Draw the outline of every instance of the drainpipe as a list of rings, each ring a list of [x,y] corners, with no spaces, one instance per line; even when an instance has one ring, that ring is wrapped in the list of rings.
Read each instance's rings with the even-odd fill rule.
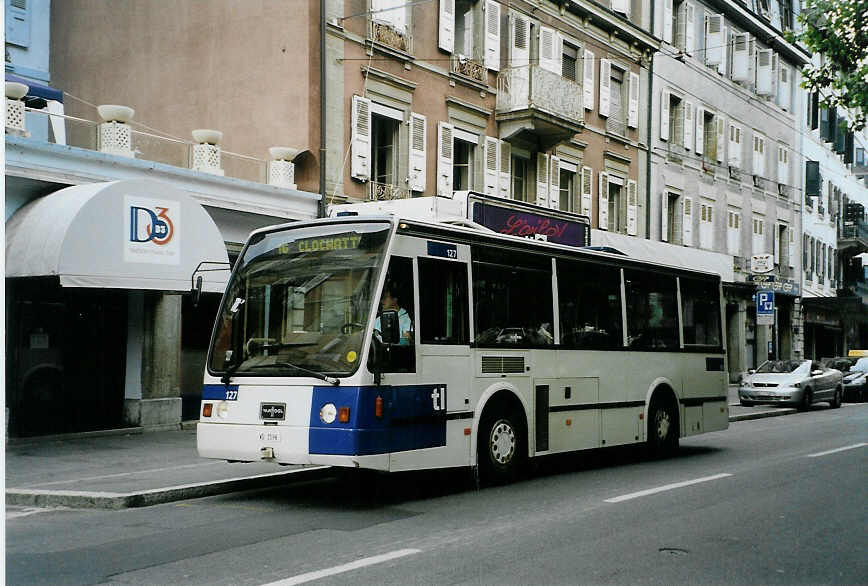
[[[320,0],[320,31],[321,35],[320,44],[320,107],[321,111],[320,120],[320,178],[319,180],[320,194],[317,217],[325,217],[326,195],[326,0]]]
[[[656,51],[651,54],[649,65],[648,105],[647,112],[647,129],[648,133],[647,137],[646,154],[646,204],[645,208],[646,224],[646,233],[645,238],[651,240],[651,158],[652,144],[653,138],[652,125],[653,83],[654,59]],[[651,0],[650,7],[650,33],[654,36],[655,14],[655,0]]]

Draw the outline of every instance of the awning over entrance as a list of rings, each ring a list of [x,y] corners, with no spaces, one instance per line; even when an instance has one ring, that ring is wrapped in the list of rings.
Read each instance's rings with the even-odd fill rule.
[[[203,207],[184,192],[162,183],[142,180],[91,184],[69,187],[31,202],[16,212],[6,225],[6,277],[58,276],[63,287],[79,287],[190,291],[192,274],[202,261],[229,264],[226,248],[218,228]],[[229,275],[229,270],[203,272],[203,291],[222,292]]]

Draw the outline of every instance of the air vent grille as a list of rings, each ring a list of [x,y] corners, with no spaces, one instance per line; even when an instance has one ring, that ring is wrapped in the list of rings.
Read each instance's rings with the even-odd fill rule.
[[[509,373],[524,373],[525,369],[524,357],[519,356],[515,357],[505,356],[482,356],[482,373],[500,373],[504,374]]]

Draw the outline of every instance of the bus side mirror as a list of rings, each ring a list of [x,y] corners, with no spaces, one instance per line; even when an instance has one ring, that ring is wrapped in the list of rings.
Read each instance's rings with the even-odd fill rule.
[[[197,307],[201,296],[203,281],[202,275],[198,275],[196,278],[194,287],[191,291],[192,303],[193,307]]]
[[[398,312],[395,310],[385,310],[381,312],[380,321],[380,325],[381,337],[384,344],[389,345],[395,345],[400,343],[400,332]]]

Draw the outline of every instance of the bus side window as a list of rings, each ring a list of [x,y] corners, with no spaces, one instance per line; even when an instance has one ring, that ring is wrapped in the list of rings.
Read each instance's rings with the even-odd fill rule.
[[[553,306],[551,258],[540,254],[532,254],[492,247],[486,248],[481,246],[473,248],[473,270],[475,341],[480,346],[508,346],[531,347],[553,345]]]
[[[706,281],[681,277],[680,282],[682,307],[684,345],[721,346],[721,321],[718,286],[716,282]]]
[[[413,271],[412,259],[405,257],[393,256],[390,260],[383,289],[378,306],[378,315],[373,329],[378,330],[380,321],[379,314],[383,309],[396,310],[398,315],[400,340],[399,344],[390,346],[384,358],[383,372],[415,372],[414,321]]]
[[[671,349],[679,347],[676,281],[675,276],[634,269],[624,270],[626,298],[628,342],[630,348],[639,349]]]
[[[588,349],[614,349],[623,347],[621,304],[620,271],[617,267],[605,266],[596,263],[570,261],[559,259],[557,263],[558,281],[558,295],[561,335],[561,343],[565,348]]]
[[[430,344],[467,345],[469,340],[467,284],[467,265],[463,263],[423,258],[419,258],[420,312],[419,336],[421,343]]]

